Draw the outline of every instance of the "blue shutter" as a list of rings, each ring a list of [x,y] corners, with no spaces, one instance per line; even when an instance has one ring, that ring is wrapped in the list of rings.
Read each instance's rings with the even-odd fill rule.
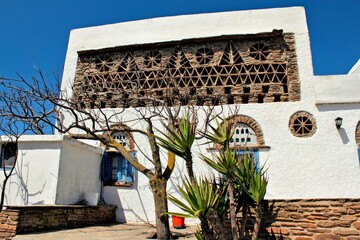
[[[111,157],[109,153],[105,152],[102,157],[101,168],[101,180],[104,181],[110,181],[111,179]]]
[[[127,160],[126,159],[126,163],[125,180],[127,182],[134,182],[134,168],[132,164]],[[130,154],[134,159],[135,157],[135,152],[131,152]]]
[[[123,162],[127,160],[120,154],[117,156],[118,162],[118,170],[117,177],[118,181],[123,181],[125,180],[123,174],[124,171],[123,166]]]
[[[358,156],[359,164],[360,166],[360,146],[357,151],[358,151]]]

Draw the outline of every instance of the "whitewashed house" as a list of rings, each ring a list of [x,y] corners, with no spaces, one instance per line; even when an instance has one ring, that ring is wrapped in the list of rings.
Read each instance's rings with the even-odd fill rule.
[[[72,30],[70,36],[62,82],[62,86],[77,99],[83,108],[92,108],[95,100],[108,114],[125,109],[118,123],[129,122],[128,128],[145,128],[141,121],[133,122],[140,116],[134,107],[149,107],[148,102],[132,101],[137,98],[126,90],[134,82],[142,94],[166,100],[168,90],[174,87],[187,96],[181,104],[185,106],[190,103],[200,106],[208,104],[215,105],[215,111],[220,111],[236,125],[234,144],[245,145],[253,151],[255,157],[268,166],[269,182],[266,199],[317,199],[360,198],[360,155],[359,151],[360,137],[360,66],[358,62],[347,75],[323,76],[314,76],[305,10],[301,7],[215,13],[158,18]],[[131,165],[119,154],[113,153],[100,174],[102,148],[95,142],[89,146],[59,135],[20,142],[19,147],[27,164],[19,167],[32,166],[28,173],[41,175],[41,182],[35,177],[29,177],[27,185],[39,193],[29,196],[25,202],[15,193],[17,176],[13,177],[9,189],[8,204],[72,204],[80,200],[83,192],[100,192],[106,203],[118,205],[117,218],[118,222],[154,222],[154,208],[152,195],[147,178],[133,170]],[[151,164],[142,153],[151,154],[144,136],[136,133],[130,136],[118,131],[114,136],[136,154],[138,161],[151,168]],[[177,194],[176,186],[185,171],[183,161],[178,159],[176,169],[169,182],[169,194]],[[197,158],[194,163],[195,172],[203,175],[208,174],[209,168]],[[214,149],[209,145],[201,145],[199,141],[193,151],[208,154]],[[51,149],[54,163],[51,167],[41,162],[50,158],[45,149]],[[37,156],[31,157],[32,148],[37,148],[38,141],[43,141],[42,146],[48,146],[36,150]],[[73,119],[64,111],[64,126],[72,123]],[[334,124],[336,118],[342,118],[342,126]],[[200,126],[204,118],[200,110],[198,116]],[[71,148],[77,155],[69,154],[65,148]],[[97,99],[91,98],[91,93],[96,93]],[[156,126],[161,129],[161,122],[155,122]],[[74,94],[70,86],[74,85]],[[234,116],[234,109],[239,109]]]

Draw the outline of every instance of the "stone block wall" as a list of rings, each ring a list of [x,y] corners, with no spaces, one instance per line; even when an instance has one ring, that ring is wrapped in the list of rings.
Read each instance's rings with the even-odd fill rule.
[[[282,200],[270,201],[266,204],[267,212],[263,219],[260,237],[264,239],[272,232],[278,235],[282,235],[284,239],[295,240],[360,240],[360,199],[313,199],[311,200]]]
[[[16,230],[19,217],[19,210],[12,210],[8,209],[10,210],[1,211],[0,214],[0,239],[12,239],[16,234]]]
[[[0,239],[10,239],[18,233],[22,233],[34,231],[56,229],[60,229],[73,228],[115,222],[116,217],[115,216],[116,206],[110,206],[106,205],[89,207],[76,205],[66,206],[57,205],[53,206],[19,206],[9,207],[0,213]]]

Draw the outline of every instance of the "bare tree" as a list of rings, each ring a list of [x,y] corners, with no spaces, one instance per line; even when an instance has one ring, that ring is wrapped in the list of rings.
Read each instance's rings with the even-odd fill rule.
[[[169,239],[171,235],[169,224],[168,215],[163,213],[168,212],[166,187],[175,165],[175,156],[170,151],[165,161],[161,159],[159,146],[156,140],[156,132],[161,130],[154,123],[163,122],[174,123],[181,113],[181,102],[185,97],[178,91],[168,91],[169,95],[160,100],[150,96],[142,96],[136,86],[136,81],[128,90],[128,94],[136,95],[137,106],[141,106],[145,103],[148,107],[135,107],[131,110],[136,112],[136,117],[131,119],[124,117],[125,108],[107,109],[98,100],[101,93],[95,91],[82,93],[87,95],[88,99],[92,99],[91,108],[85,108],[80,99],[76,98],[73,87],[69,86],[70,91],[61,88],[57,76],[52,84],[46,81],[46,77],[38,70],[38,77],[29,81],[20,76],[16,79],[0,78],[0,83],[4,90],[0,94],[1,116],[11,120],[11,125],[2,124],[0,129],[4,130],[22,124],[26,126],[23,133],[30,133],[42,134],[55,131],[62,134],[66,134],[75,139],[87,139],[99,141],[105,146],[114,148],[124,156],[134,167],[138,171],[147,177],[153,194],[155,206],[157,234],[157,239]],[[148,127],[144,128],[127,128],[123,131],[135,132],[146,136],[151,152],[150,156],[143,155],[152,165],[151,169],[136,160],[121,143],[112,138],[111,134],[119,123],[132,126],[140,121]],[[212,117],[209,110],[206,118]],[[8,135],[14,135],[10,131]]]
[[[18,141],[21,136],[27,131],[29,126],[26,122],[22,124],[15,124],[14,119],[8,116],[4,113],[4,108],[6,106],[1,106],[0,111],[0,158],[1,170],[3,174],[4,178],[2,182],[1,189],[0,206],[0,210],[4,208],[5,195],[7,184],[15,169],[17,163],[18,155]],[[4,96],[3,94],[0,98],[1,100]]]

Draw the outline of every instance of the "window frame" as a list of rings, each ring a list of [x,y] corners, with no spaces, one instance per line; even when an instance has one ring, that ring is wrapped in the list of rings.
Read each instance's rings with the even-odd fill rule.
[[[15,142],[5,142],[0,144],[0,167],[6,170],[7,171],[9,171],[15,167],[17,159],[18,151],[18,144]],[[11,164],[8,164],[10,160],[11,158]]]
[[[104,152],[101,163],[101,179],[104,183],[104,185],[111,186],[119,186],[130,187],[134,184],[136,180],[135,175],[135,169],[132,165],[121,153],[115,152]],[[116,180],[114,177],[113,171],[114,161],[117,161],[117,167]],[[135,157],[135,151],[130,152],[131,156]]]

